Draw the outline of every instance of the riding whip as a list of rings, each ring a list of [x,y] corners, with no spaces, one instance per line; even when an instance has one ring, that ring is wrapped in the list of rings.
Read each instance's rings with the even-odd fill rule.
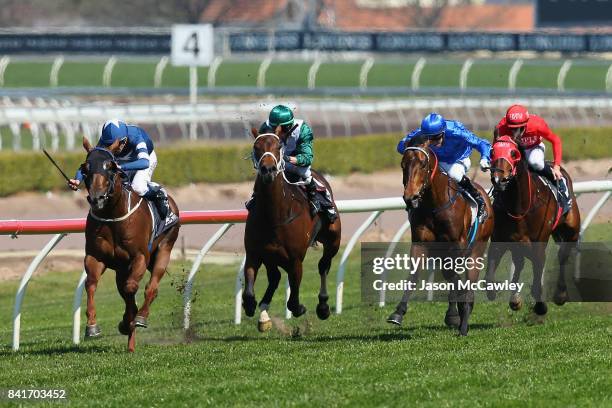
[[[70,179],[59,166],[46,150],[43,148],[42,150],[46,156],[51,162],[59,171],[66,181],[69,181]]]

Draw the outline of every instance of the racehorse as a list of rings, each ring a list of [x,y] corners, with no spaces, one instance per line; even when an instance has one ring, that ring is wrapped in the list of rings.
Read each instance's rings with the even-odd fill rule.
[[[533,283],[531,292],[535,302],[533,310],[537,315],[546,315],[547,306],[542,297],[543,273],[546,257],[546,248],[551,234],[560,247],[558,253],[560,271],[553,300],[558,305],[564,304],[568,298],[565,276],[565,263],[579,239],[580,223],[580,215],[576,203],[571,179],[564,168],[562,170],[573,205],[566,214],[562,214],[554,194],[540,177],[529,171],[528,164],[515,141],[508,136],[502,136],[497,138],[493,145],[492,156],[491,179],[494,189],[495,226],[488,254],[487,281],[494,281],[497,266],[502,256],[510,249],[514,266],[513,283],[518,281],[526,258],[531,260],[533,268]],[[522,299],[519,293],[513,292],[508,305],[515,311],[522,307]],[[488,292],[488,297],[493,300],[496,296],[496,292]],[[518,243],[511,248],[507,245],[494,243]]]
[[[472,213],[470,204],[462,194],[456,182],[440,170],[437,156],[429,146],[429,140],[423,137],[415,137],[409,141],[402,158],[403,183],[404,187],[403,196],[409,216],[412,243],[410,257],[416,258],[422,255],[450,254],[475,259],[483,255],[492,232],[494,220],[490,201],[481,186],[474,184],[484,197],[488,216],[480,226],[475,225],[476,231],[472,230],[472,217],[477,216]],[[453,270],[443,269],[443,274],[446,280],[453,283],[454,289],[449,292],[449,304],[445,317],[445,323],[450,327],[458,327],[460,335],[467,335],[469,317],[473,308],[474,291],[467,289],[459,289],[458,282],[462,277]],[[407,310],[407,304],[412,291],[406,290],[396,309],[386,320],[390,323],[400,325]],[[474,283],[478,278],[480,272],[475,266],[466,270],[467,279]],[[415,271],[411,278],[416,281],[418,272]]]
[[[302,188],[288,180],[284,170],[284,157],[282,144],[279,136],[281,132],[280,126],[272,133],[259,134],[255,128],[251,129],[254,139],[252,157],[257,174],[254,189],[256,204],[247,217],[244,240],[246,255],[244,270],[245,290],[242,297],[244,310],[247,316],[254,316],[256,305],[254,286],[258,270],[262,263],[266,266],[268,285],[259,305],[261,311],[257,329],[263,332],[271,329],[272,323],[267,311],[280,281],[281,275],[279,266],[287,272],[290,286],[290,295],[286,306],[296,318],[307,312],[305,306],[300,303],[299,294],[303,271],[303,261],[309,246],[316,241],[323,245],[323,254],[318,264],[318,268],[321,281],[316,312],[319,319],[324,320],[330,316],[330,309],[328,305],[327,278],[332,259],[338,252],[341,236],[341,224],[339,216],[333,224],[319,215],[311,216],[308,199]],[[331,187],[321,175],[313,171],[313,177],[325,185],[331,195]]]
[[[92,338],[100,335],[101,331],[96,321],[96,312],[94,296],[99,280],[107,267],[116,271],[116,286],[125,303],[125,312],[118,326],[119,332],[128,336],[128,350],[132,353],[135,349],[135,330],[137,326],[146,328],[151,304],[157,295],[159,282],[165,273],[170,259],[171,250],[178,236],[180,225],[175,224],[154,239],[152,215],[145,200],[123,186],[122,179],[126,176],[119,168],[115,158],[119,145],[119,139],[106,149],[99,147],[93,148],[87,138],[83,138],[83,146],[87,152],[86,162],[80,166],[88,192],[88,200],[91,207],[86,222],[86,242],[84,264],[87,276],[86,282],[87,302],[87,322],[85,337]],[[136,304],[136,293],[147,268],[152,274],[146,287],[144,303],[139,310]],[[170,208],[178,216],[178,209],[173,199],[169,197]]]

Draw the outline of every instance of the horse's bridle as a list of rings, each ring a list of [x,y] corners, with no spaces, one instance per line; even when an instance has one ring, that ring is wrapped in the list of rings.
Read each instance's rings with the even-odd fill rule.
[[[280,158],[278,159],[272,152],[268,151],[264,152],[258,160],[256,160],[254,148],[252,154],[252,159],[254,167],[259,173],[262,159],[267,156],[271,156],[273,159],[277,168],[275,176],[285,171],[284,149],[281,142],[279,137],[275,134],[271,133],[265,133],[256,137],[252,147],[254,147],[260,137],[271,136],[275,137],[278,141],[280,145]]]
[[[121,171],[110,172],[111,176],[109,179],[109,186],[106,192],[101,197],[103,201],[105,201],[114,194],[114,190],[117,176]],[[90,154],[94,151],[101,151],[109,155],[113,163],[117,161],[113,153],[107,149],[100,147],[96,147],[91,150],[88,154],[86,158],[86,163],[89,158]],[[87,199],[91,206],[91,199],[88,194]],[[91,174],[97,174],[96,172]],[[108,169],[103,169],[106,170]]]
[[[438,167],[438,160],[436,155],[434,153],[435,164],[433,169],[429,166],[430,159],[430,155],[428,151],[421,147],[411,146],[404,149],[404,153],[409,150],[419,151],[425,154],[427,160],[426,165],[428,172],[430,183],[432,182]],[[424,191],[427,186],[426,184],[423,184],[420,189],[418,194],[416,195],[419,199],[423,197]]]

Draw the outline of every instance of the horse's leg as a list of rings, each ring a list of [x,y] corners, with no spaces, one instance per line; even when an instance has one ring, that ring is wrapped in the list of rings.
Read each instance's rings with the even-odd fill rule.
[[[498,267],[501,260],[506,251],[506,248],[503,248],[501,242],[491,242],[491,245],[489,246],[487,258],[488,258],[487,267],[487,271],[485,277],[486,282],[494,282],[495,280],[497,267]],[[490,301],[495,300],[497,294],[495,290],[487,290],[487,296]]]
[[[542,297],[543,275],[546,257],[546,243],[536,243],[533,252],[532,262],[533,268],[533,276],[532,295],[535,301],[535,304],[533,310],[537,315],[542,316],[547,313],[547,306]]]
[[[281,279],[281,273],[279,270],[277,265],[271,264],[266,264],[266,269],[268,281],[268,285],[262,299],[259,304],[260,312],[260,316],[258,322],[258,330],[261,332],[266,332],[272,328],[272,322],[268,314],[268,310],[274,294],[278,287]]]
[[[557,256],[560,268],[556,288],[553,299],[555,303],[560,306],[566,303],[569,298],[565,279],[566,263],[573,250],[577,247],[577,242],[579,238],[579,216],[574,213],[574,207],[568,215],[564,223],[559,226],[555,232],[555,238],[560,246]]]
[[[96,321],[96,311],[94,297],[98,282],[106,267],[104,263],[100,262],[90,255],[85,255],[84,264],[87,276],[85,286],[86,286],[87,300],[87,309],[86,313],[87,317],[87,323],[85,333],[85,339],[96,337],[100,335],[101,331]]]
[[[319,301],[316,308],[317,317],[321,320],[325,320],[329,318],[330,314],[330,309],[328,303],[329,296],[327,290],[327,278],[333,257],[337,254],[339,246],[339,234],[333,242],[328,242],[324,243],[324,249],[323,254],[318,264],[318,268],[320,276],[320,288],[318,296]]]
[[[408,285],[403,293],[402,298],[396,307],[395,311],[391,314],[389,316],[386,321],[391,324],[400,325],[402,324],[403,318],[407,311],[408,306],[408,302],[412,293],[413,292],[408,289]],[[410,255],[414,258],[420,256],[420,254],[426,255],[424,247],[419,251],[420,246],[416,245],[412,243]],[[415,287],[418,277],[419,270],[414,270],[416,271],[411,271],[410,279]]]
[[[398,325],[398,326],[402,324],[404,315],[406,314],[408,307],[408,302],[412,293],[407,287],[403,293],[402,298],[396,307],[395,311],[390,314],[387,319],[387,323]],[[418,277],[418,272],[410,275],[410,280],[415,283]]]
[[[260,259],[255,259],[247,254],[244,270],[245,284],[245,289],[242,296],[243,302],[243,307],[247,316],[250,317],[254,316],[257,303],[255,298],[254,287],[256,276],[259,268],[262,262]]]
[[[469,328],[469,319],[474,307],[474,291],[470,288],[462,289],[458,305],[459,309],[460,322],[459,327],[459,332],[461,336],[467,336]],[[469,281],[473,283],[478,281],[480,271],[475,267],[468,270],[466,276]],[[475,259],[475,255],[472,253],[472,259]]]
[[[299,291],[302,278],[303,270],[302,260],[295,260],[291,266],[288,274],[290,289],[290,294],[289,299],[287,303],[287,307],[292,313],[294,317],[298,317],[306,313],[306,307],[299,302]]]
[[[523,254],[521,253],[519,249],[515,248],[512,251],[512,261],[514,265],[514,272],[512,276],[512,283],[518,283],[520,279],[520,275],[524,267],[524,263],[525,259]],[[520,294],[516,290],[511,293],[509,302],[509,306],[513,311],[517,311],[521,309],[523,304],[522,298]]]
[[[147,320],[150,312],[150,306],[157,296],[160,281],[166,272],[170,259],[172,244],[168,246],[164,245],[159,247],[155,256],[150,279],[145,288],[144,302],[142,306],[139,310],[135,318],[135,325],[138,327],[148,328],[148,324]]]
[[[130,266],[130,271],[123,288],[125,296],[126,309],[123,321],[123,325],[128,327],[128,350],[131,352],[135,351],[135,319],[138,312],[138,308],[136,302],[136,294],[139,287],[139,283],[145,273],[147,265],[143,254],[137,254],[134,258]]]

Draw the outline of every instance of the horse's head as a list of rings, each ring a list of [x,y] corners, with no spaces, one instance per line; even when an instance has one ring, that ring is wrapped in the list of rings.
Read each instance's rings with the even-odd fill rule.
[[[516,175],[518,162],[521,160],[521,153],[517,144],[510,136],[499,136],[493,144],[491,157],[492,163],[490,171],[491,173],[491,179],[493,186],[496,191],[504,191],[509,183],[514,177]]]
[[[428,187],[430,187],[436,170],[438,161],[436,155],[429,147],[429,141],[421,137],[416,137],[411,139],[405,148],[401,164],[403,173],[403,183],[404,187],[403,198],[408,209],[417,208],[422,200],[424,193]]]
[[[109,199],[113,196],[116,191],[117,176],[119,173],[118,165],[115,159],[115,154],[120,147],[120,141],[118,140],[106,149],[101,147],[92,147],[87,138],[83,138],[83,146],[88,153],[85,163],[82,164],[80,168],[88,191],[88,200],[92,208],[100,210],[105,207]]]
[[[250,129],[255,140],[253,145],[252,158],[254,166],[262,180],[265,184],[269,184],[274,181],[275,177],[284,170],[285,163],[283,156],[283,149],[280,137],[282,130],[279,125],[273,133],[265,133],[261,134],[254,128]]]

